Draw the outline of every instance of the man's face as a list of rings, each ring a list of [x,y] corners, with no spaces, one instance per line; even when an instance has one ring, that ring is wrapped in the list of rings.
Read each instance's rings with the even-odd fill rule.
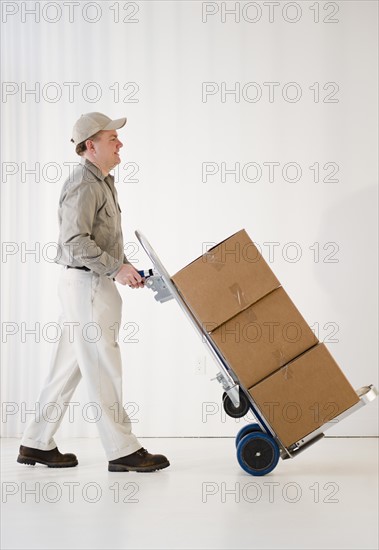
[[[123,146],[122,142],[118,138],[118,133],[114,130],[103,130],[95,141],[90,141],[94,161],[102,171],[108,172],[121,162],[119,151]]]

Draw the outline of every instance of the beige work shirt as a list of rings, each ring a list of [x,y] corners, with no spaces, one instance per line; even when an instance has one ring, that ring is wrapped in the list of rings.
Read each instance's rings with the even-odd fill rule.
[[[99,168],[83,157],[80,164],[74,168],[73,172],[65,182],[60,196],[58,213],[60,230],[57,263],[77,267],[85,266],[95,273],[113,278],[123,263],[129,263],[125,257],[121,221],[121,210],[119,205],[113,175],[104,176]]]

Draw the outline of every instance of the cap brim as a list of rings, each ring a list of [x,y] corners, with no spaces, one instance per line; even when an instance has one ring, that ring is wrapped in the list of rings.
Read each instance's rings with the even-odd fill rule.
[[[126,117],[118,119],[114,120],[113,120],[106,125],[103,129],[104,130],[114,130],[122,128],[126,123],[127,119]]]

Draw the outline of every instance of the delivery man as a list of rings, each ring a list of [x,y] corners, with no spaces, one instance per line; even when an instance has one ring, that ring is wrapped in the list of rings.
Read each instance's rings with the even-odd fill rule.
[[[126,124],[126,117],[114,120],[98,112],[83,114],[74,125],[72,140],[82,161],[64,183],[59,203],[59,257],[56,262],[62,265],[58,289],[62,310],[60,322],[62,331],[53,356],[49,374],[38,400],[40,412],[32,421],[24,432],[17,462],[33,465],[37,462],[52,467],[72,467],[78,464],[75,454],[60,454],[53,437],[58,428],[77,385],[83,376],[91,402],[98,405],[101,412],[97,425],[108,462],[108,471],[130,471],[149,472],[169,467],[169,460],[164,456],[147,452],[132,432],[130,419],[123,406],[122,391],[122,363],[115,327],[120,327],[122,302],[116,283],[136,288],[144,287],[144,280],[125,257],[121,221],[121,211],[111,170],[121,162],[120,150],[123,145],[116,132]],[[46,413],[50,406],[61,412],[57,421],[51,422]]]

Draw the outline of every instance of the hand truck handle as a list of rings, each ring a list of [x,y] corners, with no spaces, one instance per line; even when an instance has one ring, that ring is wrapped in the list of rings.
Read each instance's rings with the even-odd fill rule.
[[[147,270],[138,270],[139,275],[144,278],[146,279],[153,275],[153,269],[149,269]]]

